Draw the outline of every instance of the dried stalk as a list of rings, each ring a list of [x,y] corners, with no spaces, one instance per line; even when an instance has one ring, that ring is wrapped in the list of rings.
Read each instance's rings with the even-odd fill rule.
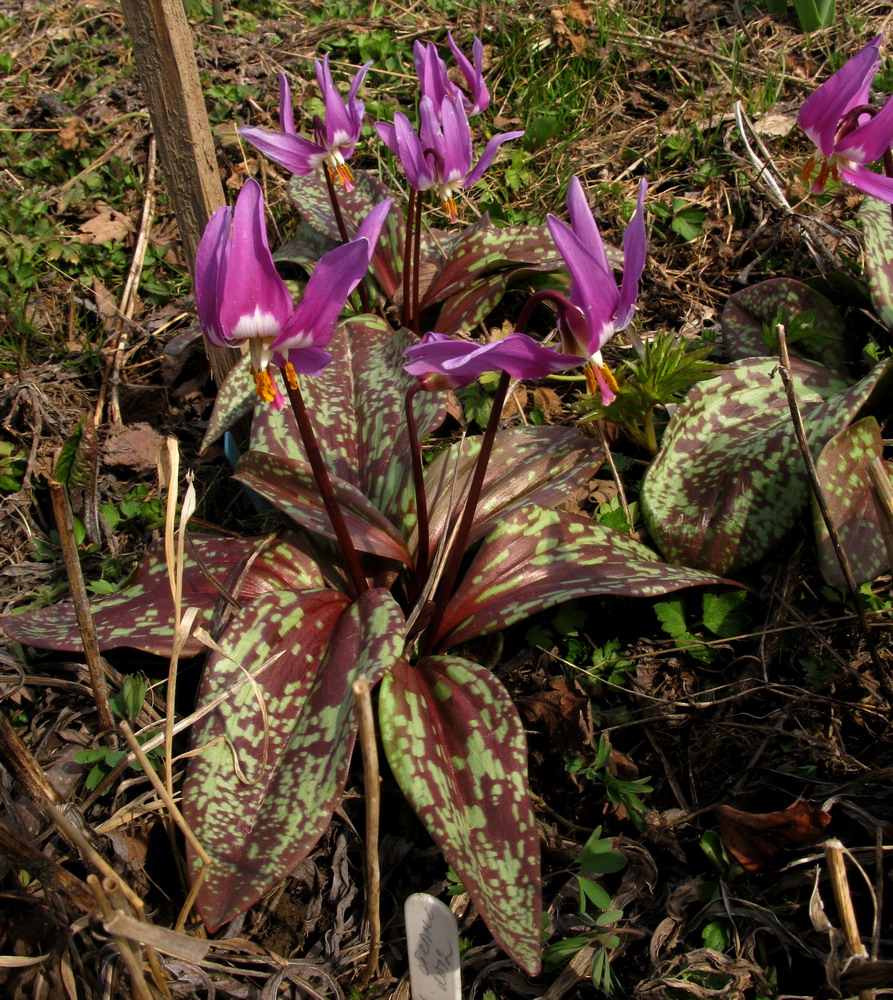
[[[845,850],[840,840],[832,839],[823,845],[831,883],[845,941],[852,956],[859,959],[867,959],[869,954],[861,939],[849,889],[844,857]],[[859,1000],[873,1000],[875,994],[873,989],[859,990]]]
[[[73,519],[65,485],[55,481],[50,483],[50,492],[68,580],[88,667],[92,691],[104,740],[109,747],[116,748],[115,729],[110,708],[102,661],[74,537]]]
[[[370,934],[369,954],[362,982],[367,985],[377,974],[381,940],[381,927],[380,904],[381,881],[379,855],[380,779],[375,731],[369,684],[365,677],[359,677],[352,685],[359,728],[359,736],[363,759],[365,799],[367,912]]]
[[[855,608],[861,631],[869,651],[879,689],[889,705],[893,705],[893,689],[888,679],[876,645],[847,554],[843,547],[839,533],[831,515],[824,492],[820,484],[794,389],[784,325],[778,324],[776,328],[778,340],[780,364],[778,370],[783,383],[799,448],[806,468],[810,485],[828,533]]]

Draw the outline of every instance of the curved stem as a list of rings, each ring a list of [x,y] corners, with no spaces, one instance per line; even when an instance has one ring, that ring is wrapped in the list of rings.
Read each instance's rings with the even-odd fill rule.
[[[403,255],[403,302],[402,309],[404,326],[411,329],[411,284],[413,236],[416,220],[418,200],[418,194],[413,188],[409,192]]]
[[[516,332],[525,333],[534,309],[542,302],[547,301],[554,302],[560,309],[573,308],[567,297],[553,290],[545,289],[533,294],[526,302],[515,326]]]
[[[355,592],[355,597],[367,590],[368,586],[357,554],[335,495],[297,382],[293,387],[286,376],[285,382],[295,420],[318,488],[345,561],[346,567]]]
[[[420,335],[420,297],[419,293],[420,283],[420,252],[422,228],[422,192],[417,193],[415,228],[413,247],[413,272],[412,295],[412,329],[416,336]]]
[[[430,533],[423,464],[417,423],[414,414],[414,398],[422,387],[420,383],[407,392],[405,398],[405,412],[407,428],[409,433],[413,481],[416,501],[418,542],[416,551],[413,590],[409,598],[413,601],[420,591],[429,570]]]
[[[484,479],[511,379],[508,373],[502,371],[493,401],[488,423],[482,439],[478,458],[456,536],[448,554],[446,566],[438,588],[433,616],[425,632],[421,655],[430,655],[437,641],[439,629],[443,619],[447,602],[452,595],[472,526]]]

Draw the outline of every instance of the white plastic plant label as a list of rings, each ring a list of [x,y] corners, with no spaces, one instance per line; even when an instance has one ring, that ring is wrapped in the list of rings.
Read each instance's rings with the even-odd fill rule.
[[[416,893],[407,898],[404,909],[408,951],[412,1000],[460,1000],[461,992],[458,931],[455,918],[447,906],[435,897],[425,893]]]

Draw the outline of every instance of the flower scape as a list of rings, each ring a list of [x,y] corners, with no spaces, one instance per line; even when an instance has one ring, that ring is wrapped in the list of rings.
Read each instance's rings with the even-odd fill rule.
[[[846,740],[872,739],[886,768],[893,689],[881,578],[890,572],[890,327],[893,323],[893,102],[875,92],[885,63],[882,33],[828,69],[802,101],[789,142],[807,154],[773,188],[821,272],[754,280],[770,250],[748,265],[711,325],[684,336],[655,326],[655,303],[670,284],[662,244],[684,253],[705,221],[665,181],[655,160],[625,154],[598,172],[581,163],[566,170],[538,222],[511,212],[526,157],[557,135],[559,117],[509,116],[487,39],[458,26],[407,42],[399,70],[386,40],[373,33],[348,62],[341,44],[292,62],[225,134],[242,162],[229,176],[226,203],[208,216],[191,261],[195,318],[207,352],[229,359],[211,407],[200,415],[202,460],[229,464],[231,518],[198,515],[191,477],[179,495],[177,445],[164,445],[168,501],[136,570],[110,587],[2,617],[5,636],[23,647],[87,654],[99,725],[77,754],[95,803],[128,766],[159,795],[179,876],[132,890],[117,825],[67,821],[55,791],[45,807],[92,875],[32,846],[15,825],[2,820],[20,895],[32,884],[82,901],[83,923],[39,952],[70,972],[70,937],[90,926],[115,948],[109,981],[122,996],[276,996],[286,980],[310,996],[389,995],[408,966],[401,898],[414,890],[457,899],[466,990],[477,975],[491,998],[547,995],[567,962],[579,974],[568,989],[636,998],[788,995],[803,965],[814,990],[865,991],[884,977],[883,939],[870,954],[818,922],[809,892],[831,894],[826,874],[778,887],[776,911],[762,904],[756,885],[797,864],[830,832],[844,840],[871,819],[871,848],[888,833],[889,796],[875,814],[831,785],[832,758],[811,764],[839,692],[863,713]],[[275,970],[244,992],[224,950],[274,915],[284,894],[324,882],[337,917],[308,953],[268,945]],[[858,204],[865,265],[845,275],[804,208],[812,203],[842,219]],[[736,703],[781,690],[808,705],[795,727],[788,703],[772,726],[753,720],[765,747],[754,755]],[[94,425],[88,417],[53,468],[53,496],[73,494]],[[15,731],[32,723],[23,700],[1,717],[15,782],[40,769]],[[805,626],[793,609],[822,601],[822,619],[848,622],[845,656],[815,626],[805,639],[771,638]],[[675,760],[676,771],[644,778],[621,746],[627,725],[648,734],[631,752]],[[151,685],[101,665],[121,652],[168,665]],[[702,753],[722,772],[702,797],[677,768]],[[699,720],[727,698],[736,705],[728,733],[698,742]],[[696,852],[700,873],[668,888],[657,862],[684,872]],[[325,918],[308,903],[296,934],[305,945]],[[85,527],[73,560],[93,558],[100,535]],[[777,794],[770,797],[758,757],[770,743]],[[554,30],[572,46],[575,12],[554,16]],[[402,81],[401,104],[376,92],[389,73]],[[70,974],[42,972],[32,980],[77,989]],[[122,786],[115,794],[120,816],[140,802]],[[104,860],[99,835],[113,837],[118,867]],[[774,679],[782,658],[799,682]],[[699,670],[720,678],[705,694]]]

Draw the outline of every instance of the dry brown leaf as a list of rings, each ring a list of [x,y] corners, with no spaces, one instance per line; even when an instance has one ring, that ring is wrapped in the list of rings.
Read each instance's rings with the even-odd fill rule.
[[[814,841],[820,837],[832,819],[829,813],[813,807],[803,800],[798,800],[785,809],[768,813],[749,813],[724,805],[713,808],[718,820],[720,836],[724,845],[744,868],[755,872],[769,863],[778,852]]]
[[[78,227],[81,234],[79,238],[80,242],[91,244],[101,244],[111,242],[120,242],[135,229],[133,224],[127,216],[111,208],[105,208],[92,218],[88,220]]]
[[[102,453],[105,465],[130,468],[139,471],[155,469],[157,451],[164,437],[147,423],[135,423],[109,436],[103,444]]]
[[[57,142],[60,148],[68,150],[79,149],[85,145],[84,138],[88,134],[89,130],[83,119],[77,116],[73,116],[65,123],[59,131],[57,137]]]

